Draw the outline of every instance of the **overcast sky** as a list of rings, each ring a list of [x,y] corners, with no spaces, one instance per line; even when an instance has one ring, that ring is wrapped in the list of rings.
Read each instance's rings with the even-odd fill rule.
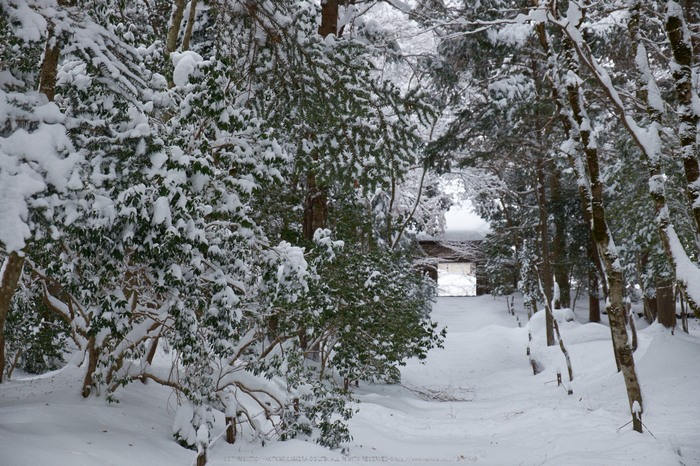
[[[463,231],[477,231],[485,233],[489,230],[489,224],[473,212],[471,208],[471,202],[468,200],[464,200],[461,205],[455,205],[445,214],[448,232]]]

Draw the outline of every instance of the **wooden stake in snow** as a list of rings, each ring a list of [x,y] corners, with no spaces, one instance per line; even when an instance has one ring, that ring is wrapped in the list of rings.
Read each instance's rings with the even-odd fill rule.
[[[207,462],[207,455],[209,444],[209,434],[208,429],[206,425],[201,425],[197,431],[197,448],[198,452],[197,461],[197,466],[205,466]]]
[[[638,432],[642,432],[642,410],[640,404],[636,401],[634,401],[632,409],[633,421],[633,429]]]

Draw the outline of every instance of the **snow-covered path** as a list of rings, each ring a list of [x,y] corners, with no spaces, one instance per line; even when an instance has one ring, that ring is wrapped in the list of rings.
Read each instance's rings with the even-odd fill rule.
[[[561,322],[561,332],[571,354],[574,373],[571,397],[556,382],[556,367],[566,368],[560,349],[542,347],[543,330],[536,320],[532,323],[533,351],[545,366],[545,371],[534,377],[527,354],[528,333],[507,311],[505,300],[486,296],[467,298],[439,298],[432,318],[449,329],[444,348],[431,351],[424,365],[412,360],[402,370],[402,385],[362,384],[356,393],[361,402],[350,426],[354,439],[345,455],[299,439],[262,446],[241,440],[231,446],[219,440],[210,451],[210,465],[250,464],[433,464],[521,465],[700,465],[700,365],[700,329],[695,321],[690,337],[678,331],[674,337],[657,325],[640,331],[640,346],[635,355],[644,393],[646,433],[640,435],[630,430],[628,408],[622,377],[615,371],[608,328],[602,325]],[[172,442],[169,429],[173,414],[167,410],[169,392],[161,387],[132,384],[119,405],[107,405],[98,400],[81,400],[67,370],[55,376],[0,385],[0,464],[61,465],[189,465],[196,455]],[[585,322],[585,311],[577,311],[577,321]],[[520,311],[520,322],[528,318]],[[522,309],[516,299],[515,309]]]
[[[566,323],[561,324],[564,341],[568,341],[575,375],[572,396],[556,384],[556,367],[566,372],[565,361],[558,347],[545,350],[541,357],[548,368],[534,377],[526,352],[528,338],[526,328],[518,328],[516,318],[507,314],[505,302],[488,297],[473,298],[442,298],[436,307],[434,319],[449,326],[445,350],[432,352],[425,365],[409,364],[403,372],[403,385],[418,391],[438,393],[440,401],[420,401],[393,387],[370,387],[352,427],[355,437],[363,447],[369,443],[381,455],[411,457],[429,463],[439,459],[452,459],[490,465],[524,464],[580,465],[625,464],[663,465],[672,464],[700,464],[699,406],[688,394],[697,390],[684,381],[690,377],[697,382],[700,371],[698,340],[668,336],[658,328],[650,349],[651,336],[645,333],[638,351],[639,369],[647,402],[645,422],[655,436],[634,433],[629,426],[617,429],[629,420],[626,396],[622,380],[615,370],[609,331],[603,325]],[[674,451],[680,446],[682,457]]]

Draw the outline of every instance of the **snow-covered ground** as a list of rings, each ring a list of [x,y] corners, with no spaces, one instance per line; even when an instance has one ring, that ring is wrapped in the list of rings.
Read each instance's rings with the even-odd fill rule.
[[[402,371],[402,385],[361,384],[356,394],[362,402],[350,425],[354,439],[346,456],[299,439],[262,445],[242,439],[232,446],[219,439],[210,450],[210,465],[310,464],[408,464],[547,465],[700,465],[700,325],[692,319],[690,336],[676,330],[675,337],[657,324],[647,328],[640,319],[639,348],[635,354],[645,402],[645,434],[635,433],[627,423],[630,419],[622,376],[616,372],[608,327],[586,323],[586,310],[577,306],[576,321],[560,323],[562,336],[571,355],[574,375],[572,396],[556,384],[557,367],[566,373],[564,358],[558,347],[543,347],[543,326],[534,321],[532,348],[547,368],[535,377],[526,353],[529,329],[517,325],[528,320],[519,301],[515,300],[517,318],[508,314],[505,300],[483,296],[464,298],[440,298],[434,309],[434,319],[449,329],[444,348],[432,351],[424,365],[411,360]],[[100,399],[81,399],[78,369],[70,365],[64,370],[36,378],[16,379],[0,385],[0,465],[190,465],[196,454],[177,445],[171,438],[175,402],[169,390],[154,384],[134,383],[123,390],[120,404],[108,404]],[[216,429],[223,430],[223,418],[218,416]]]
[[[438,270],[438,296],[457,296],[461,297],[466,296],[476,296],[476,277],[472,275],[467,275],[460,273],[453,273],[441,270]]]

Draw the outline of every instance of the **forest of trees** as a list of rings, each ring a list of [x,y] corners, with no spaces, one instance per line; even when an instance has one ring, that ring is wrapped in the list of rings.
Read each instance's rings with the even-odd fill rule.
[[[684,304],[699,316],[700,278],[697,262],[700,243],[700,206],[698,62],[700,55],[700,6],[697,2],[651,1],[494,1],[484,2],[423,2],[413,15],[440,33],[438,52],[432,63],[432,94],[454,117],[443,134],[426,147],[427,158],[444,167],[463,167],[465,180],[481,214],[490,221],[493,233],[487,240],[488,274],[495,293],[522,292],[533,313],[539,301],[547,308],[547,342],[555,345],[551,308],[569,307],[582,288],[590,295],[590,321],[600,321],[599,299],[605,299],[617,364],[625,379],[635,430],[641,431],[642,396],[634,365],[634,339],[627,334],[635,329],[625,301],[643,299],[646,318],[674,329],[676,322],[675,288]]]
[[[178,393],[177,441],[199,450],[208,440],[212,408],[225,412],[234,427],[250,429],[260,440],[307,435],[332,448],[347,442],[352,386],[359,380],[397,381],[401,363],[441,344],[443,333],[429,318],[435,284],[414,270],[417,233],[440,233],[449,203],[438,177],[461,180],[468,196],[492,230],[483,245],[490,286],[494,294],[521,292],[530,311],[547,310],[547,344],[555,344],[551,309],[570,306],[587,293],[592,323],[599,320],[603,298],[619,371],[623,372],[635,429],[641,431],[642,396],[635,370],[628,301],[643,301],[645,319],[676,328],[676,299],[700,318],[700,95],[700,6],[693,1],[416,0],[0,0],[0,381],[18,367],[37,374],[60,366],[66,348],[72,347],[84,372],[82,395],[111,397],[118,387],[138,381],[166,385]],[[428,51],[405,50],[396,29],[373,18],[379,8],[397,14],[410,33],[436,45]],[[158,347],[172,355],[170,368],[153,363]]]

